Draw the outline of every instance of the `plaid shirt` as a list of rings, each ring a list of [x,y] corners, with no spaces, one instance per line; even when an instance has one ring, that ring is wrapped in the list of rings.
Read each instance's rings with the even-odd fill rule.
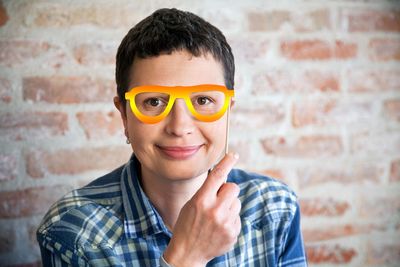
[[[43,266],[159,266],[161,256],[173,235],[165,225],[161,217],[141,188],[138,178],[138,162],[134,155],[127,164],[96,180],[84,187],[73,191],[54,204],[44,218],[36,233],[41,250]],[[206,266],[307,266],[300,228],[300,215],[296,195],[282,183],[270,178],[234,169],[228,174],[228,181],[238,184],[241,190],[239,195],[242,205],[241,215],[242,230],[234,247],[227,253],[211,260]]]

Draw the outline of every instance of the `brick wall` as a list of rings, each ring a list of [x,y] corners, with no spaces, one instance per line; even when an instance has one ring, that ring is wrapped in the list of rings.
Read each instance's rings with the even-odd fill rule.
[[[225,1],[125,1],[43,1],[2,1],[0,8],[0,266],[37,266],[41,262],[34,234],[37,225],[50,204],[65,193],[111,170],[127,160],[131,149],[125,143],[122,126],[111,101],[115,93],[114,72],[116,48],[128,29],[157,8],[173,6],[199,14],[220,28],[226,35],[234,50],[237,68],[236,83],[237,103],[232,114],[231,147],[241,154],[240,167],[270,175],[286,182],[298,193],[302,211],[302,224],[310,266],[398,266],[400,258],[400,3],[396,1],[361,0]]]

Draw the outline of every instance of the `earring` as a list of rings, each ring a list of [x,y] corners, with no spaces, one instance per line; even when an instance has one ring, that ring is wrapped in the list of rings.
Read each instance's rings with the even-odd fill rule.
[[[126,144],[130,144],[130,141],[128,136],[128,132],[126,128],[125,129],[126,143]]]

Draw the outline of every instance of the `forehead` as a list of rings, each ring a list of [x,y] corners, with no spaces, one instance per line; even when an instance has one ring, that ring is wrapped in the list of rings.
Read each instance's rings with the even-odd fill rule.
[[[152,57],[144,59],[135,59],[131,69],[130,88],[142,85],[152,85],[175,86],[181,85],[185,86],[201,84],[217,84],[224,85],[223,67],[221,63],[217,61],[209,54],[203,55],[199,57],[195,57],[185,50],[173,52],[169,55],[165,54],[156,57]]]

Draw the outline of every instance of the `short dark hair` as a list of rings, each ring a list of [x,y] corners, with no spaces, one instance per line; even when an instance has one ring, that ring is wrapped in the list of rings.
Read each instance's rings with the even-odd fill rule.
[[[175,8],[163,8],[157,10],[134,26],[123,39],[118,49],[116,57],[116,73],[117,93],[125,108],[126,101],[124,95],[129,88],[131,67],[135,58],[147,58],[157,56],[161,54],[170,54],[175,51],[184,50],[197,57],[210,53],[218,62],[222,63],[225,86],[230,89],[234,89],[234,75],[235,69],[233,53],[222,32],[217,28],[198,16],[190,12],[179,10]]]

